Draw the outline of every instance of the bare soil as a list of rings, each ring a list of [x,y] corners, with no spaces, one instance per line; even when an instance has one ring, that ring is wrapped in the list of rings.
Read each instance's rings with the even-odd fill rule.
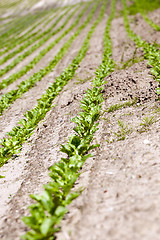
[[[128,38],[124,27],[122,15],[118,14],[116,18],[112,21],[111,34],[113,53],[113,58],[117,65],[115,71],[105,78],[106,82],[103,90],[104,100],[99,125],[99,129],[95,135],[95,142],[100,143],[100,147],[93,151],[94,157],[87,160],[82,169],[82,173],[75,185],[75,189],[84,188],[82,194],[68,206],[69,211],[62,222],[60,231],[57,235],[57,240],[107,240],[134,240],[160,240],[160,176],[159,172],[160,168],[160,102],[156,90],[158,84],[150,73],[150,67],[144,59],[142,49],[136,49],[135,44]],[[28,194],[41,192],[45,183],[49,180],[48,173],[48,168],[60,159],[64,155],[59,152],[60,145],[66,142],[68,138],[73,132],[74,123],[69,120],[80,111],[79,104],[86,90],[91,87],[91,81],[97,68],[101,62],[103,51],[103,35],[110,8],[108,4],[108,9],[102,22],[98,25],[90,43],[90,47],[85,57],[79,66],[75,76],[67,85],[53,103],[53,107],[47,114],[44,120],[40,123],[29,141],[23,145],[21,153],[13,159],[7,162],[0,170],[0,175],[5,175],[5,179],[0,179],[0,240],[20,240],[20,237],[27,229],[21,220],[22,216],[28,214],[27,206],[32,204]],[[1,136],[5,136],[6,132],[12,128],[23,115],[26,110],[31,108],[35,105],[36,101],[49,85],[71,61],[78,51],[83,40],[91,25],[90,24],[73,44],[68,55],[64,57],[51,74],[47,76],[21,98],[16,101],[1,117]],[[155,31],[138,14],[131,18],[131,25],[134,31],[147,41],[159,41],[159,33]],[[158,24],[159,9],[148,15]],[[107,110],[115,104],[121,104],[121,108],[111,112]],[[48,59],[44,57],[44,62],[38,63],[37,68],[48,63]],[[120,1],[117,2],[117,11],[122,8]],[[129,106],[124,105],[129,102],[134,103]]]

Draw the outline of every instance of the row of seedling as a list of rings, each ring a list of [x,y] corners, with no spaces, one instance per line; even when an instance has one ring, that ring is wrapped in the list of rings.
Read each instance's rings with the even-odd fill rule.
[[[156,43],[152,44],[147,42],[148,41],[142,40],[142,39],[139,35],[135,34],[132,30],[129,23],[128,16],[126,0],[122,0],[123,6],[123,14],[125,27],[129,37],[134,41],[137,46],[138,47],[143,49],[144,54],[144,58],[148,60],[148,65],[151,66],[151,72],[155,78],[158,82],[159,85],[160,83],[160,52],[159,48]],[[160,94],[160,87],[158,87],[157,90],[157,94]]]
[[[95,24],[94,22],[84,42],[77,55],[73,60],[69,67],[64,70],[61,75],[56,78],[54,82],[46,91],[38,101],[38,103],[32,110],[25,112],[25,118],[20,120],[17,126],[13,128],[11,132],[8,133],[9,137],[2,139],[1,143],[2,147],[0,150],[0,167],[14,154],[18,152],[21,147],[22,143],[26,141],[30,136],[40,121],[44,118],[46,114],[50,109],[52,105],[52,102],[56,96],[60,93],[63,88],[68,82],[68,81],[72,79],[79,64],[85,56],[88,49],[90,39],[95,29]],[[69,48],[74,40],[91,20],[93,16],[97,10],[97,8],[101,1],[97,1],[90,12],[86,20],[76,31],[71,37],[64,45],[62,49],[61,49],[56,57],[50,63],[46,68],[41,70],[38,74],[34,75],[34,78],[32,78],[32,81],[37,81],[37,78],[41,78],[52,70],[55,65]],[[103,12],[99,15],[101,16]]]
[[[44,192],[40,195],[31,195],[31,198],[37,202],[29,207],[31,216],[23,217],[23,220],[27,226],[29,226],[32,230],[25,234],[22,238],[28,240],[42,239],[51,240],[55,239],[55,234],[59,229],[60,222],[64,215],[68,211],[67,207],[73,200],[79,196],[80,192],[76,191],[72,189],[76,181],[80,174],[80,170],[86,160],[93,155],[88,152],[100,145],[93,145],[94,134],[98,129],[98,120],[100,116],[103,99],[102,91],[103,89],[104,79],[113,69],[113,60],[110,58],[112,53],[110,38],[105,38],[109,35],[110,24],[114,15],[115,7],[115,1],[113,0],[112,3],[112,9],[110,17],[108,21],[104,37],[104,41],[105,45],[102,63],[96,72],[96,77],[93,81],[91,89],[88,89],[82,101],[80,106],[82,110],[72,121],[76,124],[74,130],[75,134],[70,136],[68,142],[61,146],[61,151],[66,153],[66,157],[61,159],[59,162],[50,167],[50,182],[44,186]],[[93,30],[102,19],[106,8],[106,0],[101,8],[101,12],[98,18],[88,34],[88,36],[92,34]],[[88,49],[88,41],[86,37],[83,47]],[[108,64],[104,71],[103,66],[104,62]]]

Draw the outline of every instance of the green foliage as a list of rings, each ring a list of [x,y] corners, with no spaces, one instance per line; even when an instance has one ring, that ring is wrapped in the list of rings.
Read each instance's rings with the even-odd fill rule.
[[[119,128],[118,132],[114,133],[116,135],[117,139],[117,141],[120,141],[125,139],[127,135],[131,133],[132,131],[132,129],[128,127],[128,125],[123,122],[119,120],[118,119],[118,124]]]
[[[70,9],[66,11],[66,12],[59,16],[59,18],[55,21],[53,25],[45,31],[40,34],[34,38],[30,39],[17,49],[6,56],[0,60],[0,64],[2,64],[8,60],[9,59],[13,57],[17,54],[25,49],[39,39],[40,39],[40,41],[32,46],[26,51],[21,55],[16,58],[8,65],[2,69],[0,71],[0,77],[2,76],[12,69],[20,62],[35,51],[37,49],[41,46],[49,39],[61,30],[68,22],[75,12],[75,11],[71,14],[64,24],[62,24],[59,28],[52,32],[52,30],[59,22],[62,18],[62,17],[66,15]],[[76,11],[78,10],[77,8]]]
[[[53,12],[53,10],[48,12],[45,15],[43,14],[42,16],[44,15],[44,16],[45,17],[41,17],[40,21],[39,21],[34,24],[33,23],[31,28],[29,28],[29,29],[25,34],[21,34],[17,36],[16,34],[16,36],[9,39],[5,42],[5,46],[3,46],[3,50],[0,51],[0,56],[1,56],[5,53],[14,48],[18,45],[26,41],[28,41],[38,34],[41,31],[39,30],[38,30],[32,33],[33,30],[38,26],[43,23],[45,26],[49,20],[53,20],[59,13],[59,12],[54,10]],[[54,16],[48,20],[49,16],[49,15],[53,15],[54,11],[55,12]]]
[[[144,57],[137,57],[136,55],[137,51],[137,47],[136,46],[134,53],[133,51],[133,56],[128,60],[125,62],[123,62],[123,60],[125,49],[124,51],[121,58],[121,62],[122,66],[121,67],[117,66],[117,69],[126,69],[130,67],[136,63],[138,63],[144,60]]]
[[[0,51],[0,56],[1,56],[5,53],[6,53],[14,48],[19,45],[26,42],[31,42],[31,39],[36,37],[41,31],[41,29],[37,29],[39,30],[33,32],[34,29],[41,24],[45,24],[43,26],[50,20],[54,20],[52,19],[56,18],[59,13],[58,11],[53,11],[52,9],[51,13],[46,16],[39,21],[38,20],[38,24],[36,21],[36,24],[32,25],[32,26],[25,34],[21,34],[10,39],[5,43],[5,49],[3,45],[3,50]],[[19,47],[19,52],[23,50],[25,43],[20,49]],[[52,14],[53,16],[51,19],[48,20],[50,14]],[[10,56],[12,55],[8,54],[8,59],[6,61],[10,58]],[[2,59],[4,59],[3,61],[6,59],[4,58]],[[53,13],[55,12],[54,16]],[[14,56],[13,54],[12,56]],[[2,62],[1,63],[2,65]]]
[[[10,43],[16,41],[17,39],[18,34],[19,34],[26,30],[31,25],[35,22],[40,19],[47,14],[48,14],[48,11],[46,11],[39,13],[35,14],[31,14],[17,18],[9,23],[5,28],[5,29],[1,31],[0,46],[0,48],[8,46]]]
[[[147,117],[143,118],[142,123],[139,125],[145,127],[149,127],[151,125],[155,122],[155,119],[154,118],[156,117],[152,116],[153,117],[145,116]]]
[[[138,1],[139,0],[134,0],[133,4],[131,4],[128,8],[127,6],[128,14],[130,15],[134,15],[138,13],[139,11],[139,9],[140,6],[141,10],[142,8],[144,12],[147,13],[156,9],[160,7],[160,0],[142,0]],[[139,7],[138,7],[137,6],[137,1],[138,3],[139,6]]]
[[[7,108],[17,99],[24,93],[28,91],[29,89],[33,87],[35,83],[39,81],[47,74],[51,71],[53,70],[53,69],[56,65],[62,58],[66,53],[70,47],[75,38],[79,35],[82,30],[88,23],[93,15],[93,14],[95,10],[95,7],[89,16],[89,17],[77,30],[74,35],[72,35],[68,41],[62,47],[54,58],[49,64],[49,65],[42,69],[38,72],[33,74],[30,78],[26,80],[21,82],[15,90],[11,90],[11,91],[3,95],[2,96],[0,102],[0,114]],[[67,31],[68,31],[73,27],[79,22],[81,17],[84,13],[86,9],[85,7],[79,15],[77,19],[71,27],[67,30],[59,37],[58,41],[61,39],[62,35],[64,36],[66,32]],[[44,50],[41,51],[44,53],[46,53],[46,51],[49,51],[48,48]],[[54,41],[54,43],[55,45],[57,41]],[[2,85],[4,86],[3,83],[2,81]]]
[[[2,89],[4,88],[24,75],[36,65],[57,43],[67,34],[78,24],[81,18],[84,14],[86,10],[90,5],[90,2],[80,13],[77,18],[71,26],[67,29],[56,39],[52,42],[44,49],[27,65],[23,67],[20,71],[15,73],[11,75],[7,78],[2,80],[2,81],[0,84],[0,89]],[[53,65],[53,62],[57,61],[59,57],[59,61],[63,56],[64,53],[65,55],[65,49],[69,48],[74,39],[79,35],[82,29],[86,26],[88,22],[86,23],[81,25],[81,27],[76,32],[68,41],[68,47],[66,42],[66,46],[64,45],[59,52],[55,57],[54,60],[51,61],[48,66],[44,69],[43,69],[46,74],[49,73],[49,67],[51,71],[53,69],[49,66]],[[33,78],[35,79],[35,74],[38,75],[40,74],[41,70],[40,71],[34,74],[31,78],[25,81],[28,82],[32,82],[30,79]],[[73,13],[68,17],[68,21],[69,20],[74,13]],[[37,78],[37,81],[41,80],[41,78]],[[18,99],[14,97],[13,101],[12,101],[13,103],[14,99]],[[59,27],[58,29],[55,31],[59,31]],[[61,27],[63,28],[64,23]],[[21,83],[24,84],[25,84],[25,82]],[[20,83],[19,87],[21,85]],[[21,92],[24,93],[24,92],[25,91]],[[5,97],[6,99],[6,94]]]
[[[137,99],[134,99],[134,100],[119,104],[117,104],[113,105],[108,108],[107,112],[113,112],[123,108],[129,107],[135,105],[137,103]]]
[[[97,77],[93,81],[93,85],[92,89],[88,89],[81,103],[81,108],[83,111],[76,117],[72,121],[76,123],[76,127],[74,129],[76,133],[75,135],[71,135],[67,144],[61,146],[61,151],[66,153],[67,157],[62,159],[57,163],[50,167],[50,174],[51,180],[44,188],[42,195],[30,195],[37,202],[30,206],[30,210],[31,216],[27,217],[23,217],[23,222],[32,229],[21,238],[26,240],[45,239],[54,239],[54,233],[60,229],[58,227],[60,222],[67,210],[66,206],[72,202],[75,198],[79,196],[80,192],[75,192],[71,190],[75,182],[80,174],[79,170],[87,159],[92,155],[87,153],[99,145],[92,145],[91,143],[98,125],[97,120],[99,119],[103,98],[101,93],[103,81],[101,74],[102,73],[104,78],[113,68],[112,60],[110,65],[108,65],[108,72],[100,65],[99,69],[96,71]],[[98,23],[102,20],[106,6],[107,1],[105,0],[101,8],[100,14],[98,18],[91,28],[80,52],[80,54],[87,44],[88,47],[88,41],[95,29]],[[112,1],[112,18],[114,15],[115,1]],[[105,33],[104,41],[110,43],[110,39],[107,38]],[[111,19],[107,23],[107,31],[109,31]],[[106,51],[111,57],[111,48]],[[103,62],[106,57],[109,59],[108,55],[104,54]]]
[[[152,74],[159,83],[160,83],[160,64],[159,66],[160,58],[160,53],[159,48],[156,47],[156,44],[151,44],[143,40],[142,40],[140,36],[135,34],[131,29],[129,24],[128,17],[127,13],[128,15],[127,9],[126,0],[122,0],[124,9],[123,12],[124,21],[125,27],[129,37],[135,42],[137,46],[143,49],[144,53],[144,58],[148,60],[148,65],[152,66],[151,72]],[[157,94],[160,94],[160,88],[157,88]]]
[[[72,79],[79,64],[84,57],[89,47],[89,42],[92,35],[97,25],[100,21],[103,15],[103,11],[98,19],[94,22],[84,41],[80,50],[77,55],[73,60],[69,67],[64,70],[61,75],[56,78],[54,83],[50,86],[38,101],[37,106],[30,111],[28,111],[24,114],[25,118],[19,121],[18,126],[14,127],[11,132],[7,134],[11,137],[2,139],[1,145],[4,146],[0,150],[0,167],[14,154],[18,152],[21,147],[21,144],[25,141],[30,137],[37,125],[44,117],[51,107],[53,99],[58,95],[63,88],[68,82],[68,81]],[[99,0],[93,7],[86,20],[77,30],[71,37],[64,45],[60,51],[58,57],[53,61],[46,68],[41,70],[41,72],[35,75],[32,81],[37,81],[37,78],[42,78],[46,74],[51,71],[54,65],[63,55],[67,50],[73,41],[79,34],[82,30],[89,22],[94,14],[99,4]],[[5,100],[3,106],[5,109],[5,104],[7,104],[14,95],[16,90],[12,90],[12,95],[5,103]],[[23,85],[22,88],[23,91]]]

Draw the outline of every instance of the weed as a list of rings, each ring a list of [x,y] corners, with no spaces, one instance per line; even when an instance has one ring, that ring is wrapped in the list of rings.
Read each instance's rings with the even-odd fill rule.
[[[82,84],[92,79],[93,77],[94,76],[89,76],[83,79],[81,79],[77,76],[76,75],[77,82],[74,84]]]
[[[146,118],[145,116],[140,124],[141,128],[137,130],[140,134],[141,133],[148,131],[150,126],[155,122],[156,122],[155,118],[153,115],[152,117],[146,116]]]
[[[159,113],[160,111],[160,107],[159,107],[152,113]]]
[[[124,140],[128,134],[130,134],[132,132],[132,128],[129,128],[128,125],[127,125],[123,122],[119,120],[118,121],[119,128],[118,132],[114,133],[117,138],[117,141]]]
[[[113,105],[108,108],[107,112],[113,112],[123,108],[129,107],[135,105],[137,103],[137,99],[135,98],[134,100],[119,104],[117,104]]]
[[[150,117],[148,116],[144,118],[143,117],[142,123],[139,125],[145,127],[150,127],[148,126],[152,125],[155,121],[154,117],[155,118],[154,116]]]

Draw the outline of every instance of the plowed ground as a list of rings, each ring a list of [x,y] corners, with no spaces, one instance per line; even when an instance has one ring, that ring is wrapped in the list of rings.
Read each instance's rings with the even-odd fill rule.
[[[82,169],[82,173],[76,183],[75,188],[83,187],[84,191],[69,207],[69,211],[62,223],[61,231],[57,235],[57,240],[121,240],[160,240],[160,234],[160,131],[160,104],[156,91],[158,85],[150,73],[150,69],[143,57],[142,49],[137,49],[134,43],[129,39],[125,30],[122,16],[118,14],[122,6],[118,0],[117,5],[117,17],[112,21],[111,36],[113,51],[113,58],[117,64],[116,70],[107,77],[103,94],[105,98],[103,109],[98,130],[95,137],[96,141],[100,143],[100,147],[94,151],[94,157],[87,160]],[[28,194],[35,193],[40,193],[43,185],[48,181],[48,168],[60,159],[62,155],[59,151],[60,144],[65,143],[73,131],[74,123],[69,120],[79,112],[79,104],[87,88],[91,87],[91,80],[94,76],[95,71],[101,63],[103,50],[103,36],[109,12],[110,4],[108,4],[108,8],[102,22],[98,25],[90,43],[90,47],[85,57],[79,66],[75,76],[67,85],[53,103],[53,107],[47,114],[45,118],[38,126],[28,143],[23,144],[21,153],[12,160],[8,161],[1,169],[1,175],[5,175],[5,179],[0,179],[0,239],[9,240],[18,240],[27,229],[21,220],[22,216],[28,214],[27,206],[32,202]],[[83,40],[91,25],[88,25],[73,43],[69,52],[58,64],[53,71],[26,93],[6,110],[0,118],[1,137],[5,136],[6,132],[10,130],[23,115],[25,111],[31,109],[48,86],[71,61],[78,51]],[[151,42],[155,41],[160,44],[160,33],[152,29],[139,14],[132,18],[131,28],[144,39]],[[66,40],[67,36],[40,61],[35,68],[39,69],[47,64],[59,48]],[[112,112],[107,111],[110,106],[136,100],[134,104]],[[148,16],[155,22],[160,25],[160,8]],[[16,67],[18,68],[33,56],[29,56]],[[131,64],[125,68],[123,64],[129,60]],[[18,81],[9,86],[10,90],[15,87]],[[136,64],[132,59],[137,59]],[[27,74],[32,74],[33,70]]]

